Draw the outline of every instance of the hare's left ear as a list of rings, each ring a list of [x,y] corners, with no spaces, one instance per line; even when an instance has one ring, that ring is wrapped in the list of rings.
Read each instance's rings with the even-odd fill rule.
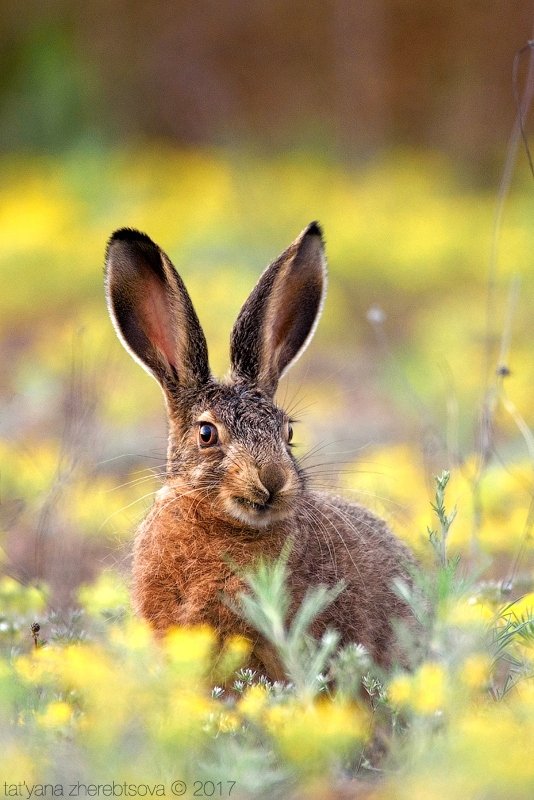
[[[234,326],[231,337],[231,354],[232,376],[235,381],[245,381],[257,386],[271,396],[276,390],[279,379],[290,365],[301,355],[312,337],[322,309],[326,287],[326,262],[321,230],[317,222],[312,222],[301,234],[265,271],[242,308]]]
[[[180,388],[193,388],[206,384],[210,378],[206,341],[188,293],[181,279],[166,255],[146,234],[124,227],[113,234],[107,247],[105,279],[108,308],[119,338],[135,360],[157,379],[168,399]]]

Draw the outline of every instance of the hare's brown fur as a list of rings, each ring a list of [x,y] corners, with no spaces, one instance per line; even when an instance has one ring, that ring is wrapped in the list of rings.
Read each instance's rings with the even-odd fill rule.
[[[173,624],[209,623],[224,637],[237,633],[245,635],[259,647],[258,662],[270,658],[268,666],[271,677],[283,677],[275,660],[261,644],[256,633],[231,611],[221,596],[232,597],[245,588],[229,564],[252,565],[259,556],[278,558],[285,542],[291,538],[292,546],[289,562],[293,605],[298,606],[309,586],[321,583],[331,586],[344,577],[348,586],[315,623],[312,632],[318,637],[329,625],[341,634],[342,643],[357,642],[363,644],[378,663],[388,666],[394,654],[391,619],[406,616],[407,610],[393,590],[394,578],[404,576],[403,568],[409,560],[408,552],[393,536],[384,522],[362,507],[347,504],[339,498],[309,493],[306,512],[321,521],[314,533],[307,522],[301,527],[299,518],[280,525],[266,536],[249,535],[245,530],[237,533],[233,527],[204,519],[195,510],[193,501],[172,494],[172,489],[162,491],[140,529],[135,542],[133,576],[134,603],[140,614],[150,621],[156,631],[163,633]],[[354,537],[342,537],[335,523],[340,520],[345,527],[349,518],[353,527]],[[325,501],[330,515],[325,516]]]
[[[315,622],[311,633],[320,636],[328,626],[340,632],[342,643],[361,642],[379,664],[389,665],[395,657],[394,618],[410,618],[411,612],[394,591],[397,579],[408,581],[410,554],[382,521],[365,508],[307,488],[307,476],[290,451],[290,419],[272,400],[279,378],[310,340],[322,303],[325,280],[325,265],[319,227],[313,223],[265,272],[238,317],[231,340],[232,372],[228,380],[219,384],[209,373],[205,340],[185,287],[164,253],[143,234],[125,229],[114,233],[108,250],[107,285],[110,310],[121,338],[132,354],[161,382],[169,417],[168,479],[138,532],[134,548],[133,591],[135,607],[160,635],[173,625],[211,624],[223,638],[236,633],[246,635],[255,645],[250,663],[274,679],[285,677],[275,656],[257,634],[233,612],[224,598],[232,599],[245,587],[234,566],[251,567],[258,558],[277,558],[288,540],[291,544],[289,564],[293,611],[311,585],[321,583],[332,586],[343,579],[346,588]]]

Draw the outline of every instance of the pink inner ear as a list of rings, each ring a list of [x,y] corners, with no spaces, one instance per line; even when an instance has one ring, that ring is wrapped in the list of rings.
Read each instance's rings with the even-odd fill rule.
[[[156,276],[150,275],[145,277],[143,285],[143,294],[140,304],[140,311],[146,334],[152,345],[164,355],[169,365],[176,367],[176,343],[172,320],[172,314],[164,287]]]

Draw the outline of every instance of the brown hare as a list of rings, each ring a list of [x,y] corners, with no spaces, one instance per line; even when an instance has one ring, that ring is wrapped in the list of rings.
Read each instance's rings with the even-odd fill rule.
[[[164,394],[169,423],[167,478],[135,539],[133,566],[133,597],[136,610],[162,635],[171,625],[210,623],[222,638],[237,633],[245,634],[254,644],[250,664],[272,679],[284,678],[277,660],[260,637],[229,608],[223,597],[233,598],[244,586],[234,566],[251,566],[259,556],[277,558],[287,540],[291,542],[289,562],[293,607],[297,607],[309,586],[321,583],[331,586],[343,579],[347,587],[315,622],[312,633],[319,636],[328,625],[339,632],[342,643],[361,642],[379,664],[388,666],[396,656],[392,619],[409,617],[411,612],[394,591],[395,578],[408,579],[410,555],[382,521],[365,508],[308,488],[308,477],[291,452],[292,424],[286,413],[273,402],[279,379],[309,344],[321,311],[326,287],[326,264],[320,226],[314,222],[267,268],[241,310],[231,334],[231,370],[228,378],[218,382],[210,373],[206,341],[186,288],[165,253],[147,235],[131,229],[116,230],[109,242],[106,259],[106,288],[109,311],[120,339],[132,356],[159,382]]]

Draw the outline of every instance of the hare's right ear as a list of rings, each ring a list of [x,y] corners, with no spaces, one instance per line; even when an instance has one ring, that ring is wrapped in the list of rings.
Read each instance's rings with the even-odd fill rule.
[[[164,389],[198,386],[207,382],[210,378],[206,340],[186,288],[165,253],[145,234],[129,229],[120,229],[113,234],[108,244],[106,255],[105,280],[108,309],[120,340],[135,359],[157,379]]]
[[[243,380],[256,385],[272,396],[276,390],[279,379],[290,365],[299,357],[310,341],[322,309],[326,286],[326,263],[321,230],[317,222],[312,222],[290,246],[265,270],[251,294],[240,311],[231,335],[231,353],[232,375],[235,381]]]

